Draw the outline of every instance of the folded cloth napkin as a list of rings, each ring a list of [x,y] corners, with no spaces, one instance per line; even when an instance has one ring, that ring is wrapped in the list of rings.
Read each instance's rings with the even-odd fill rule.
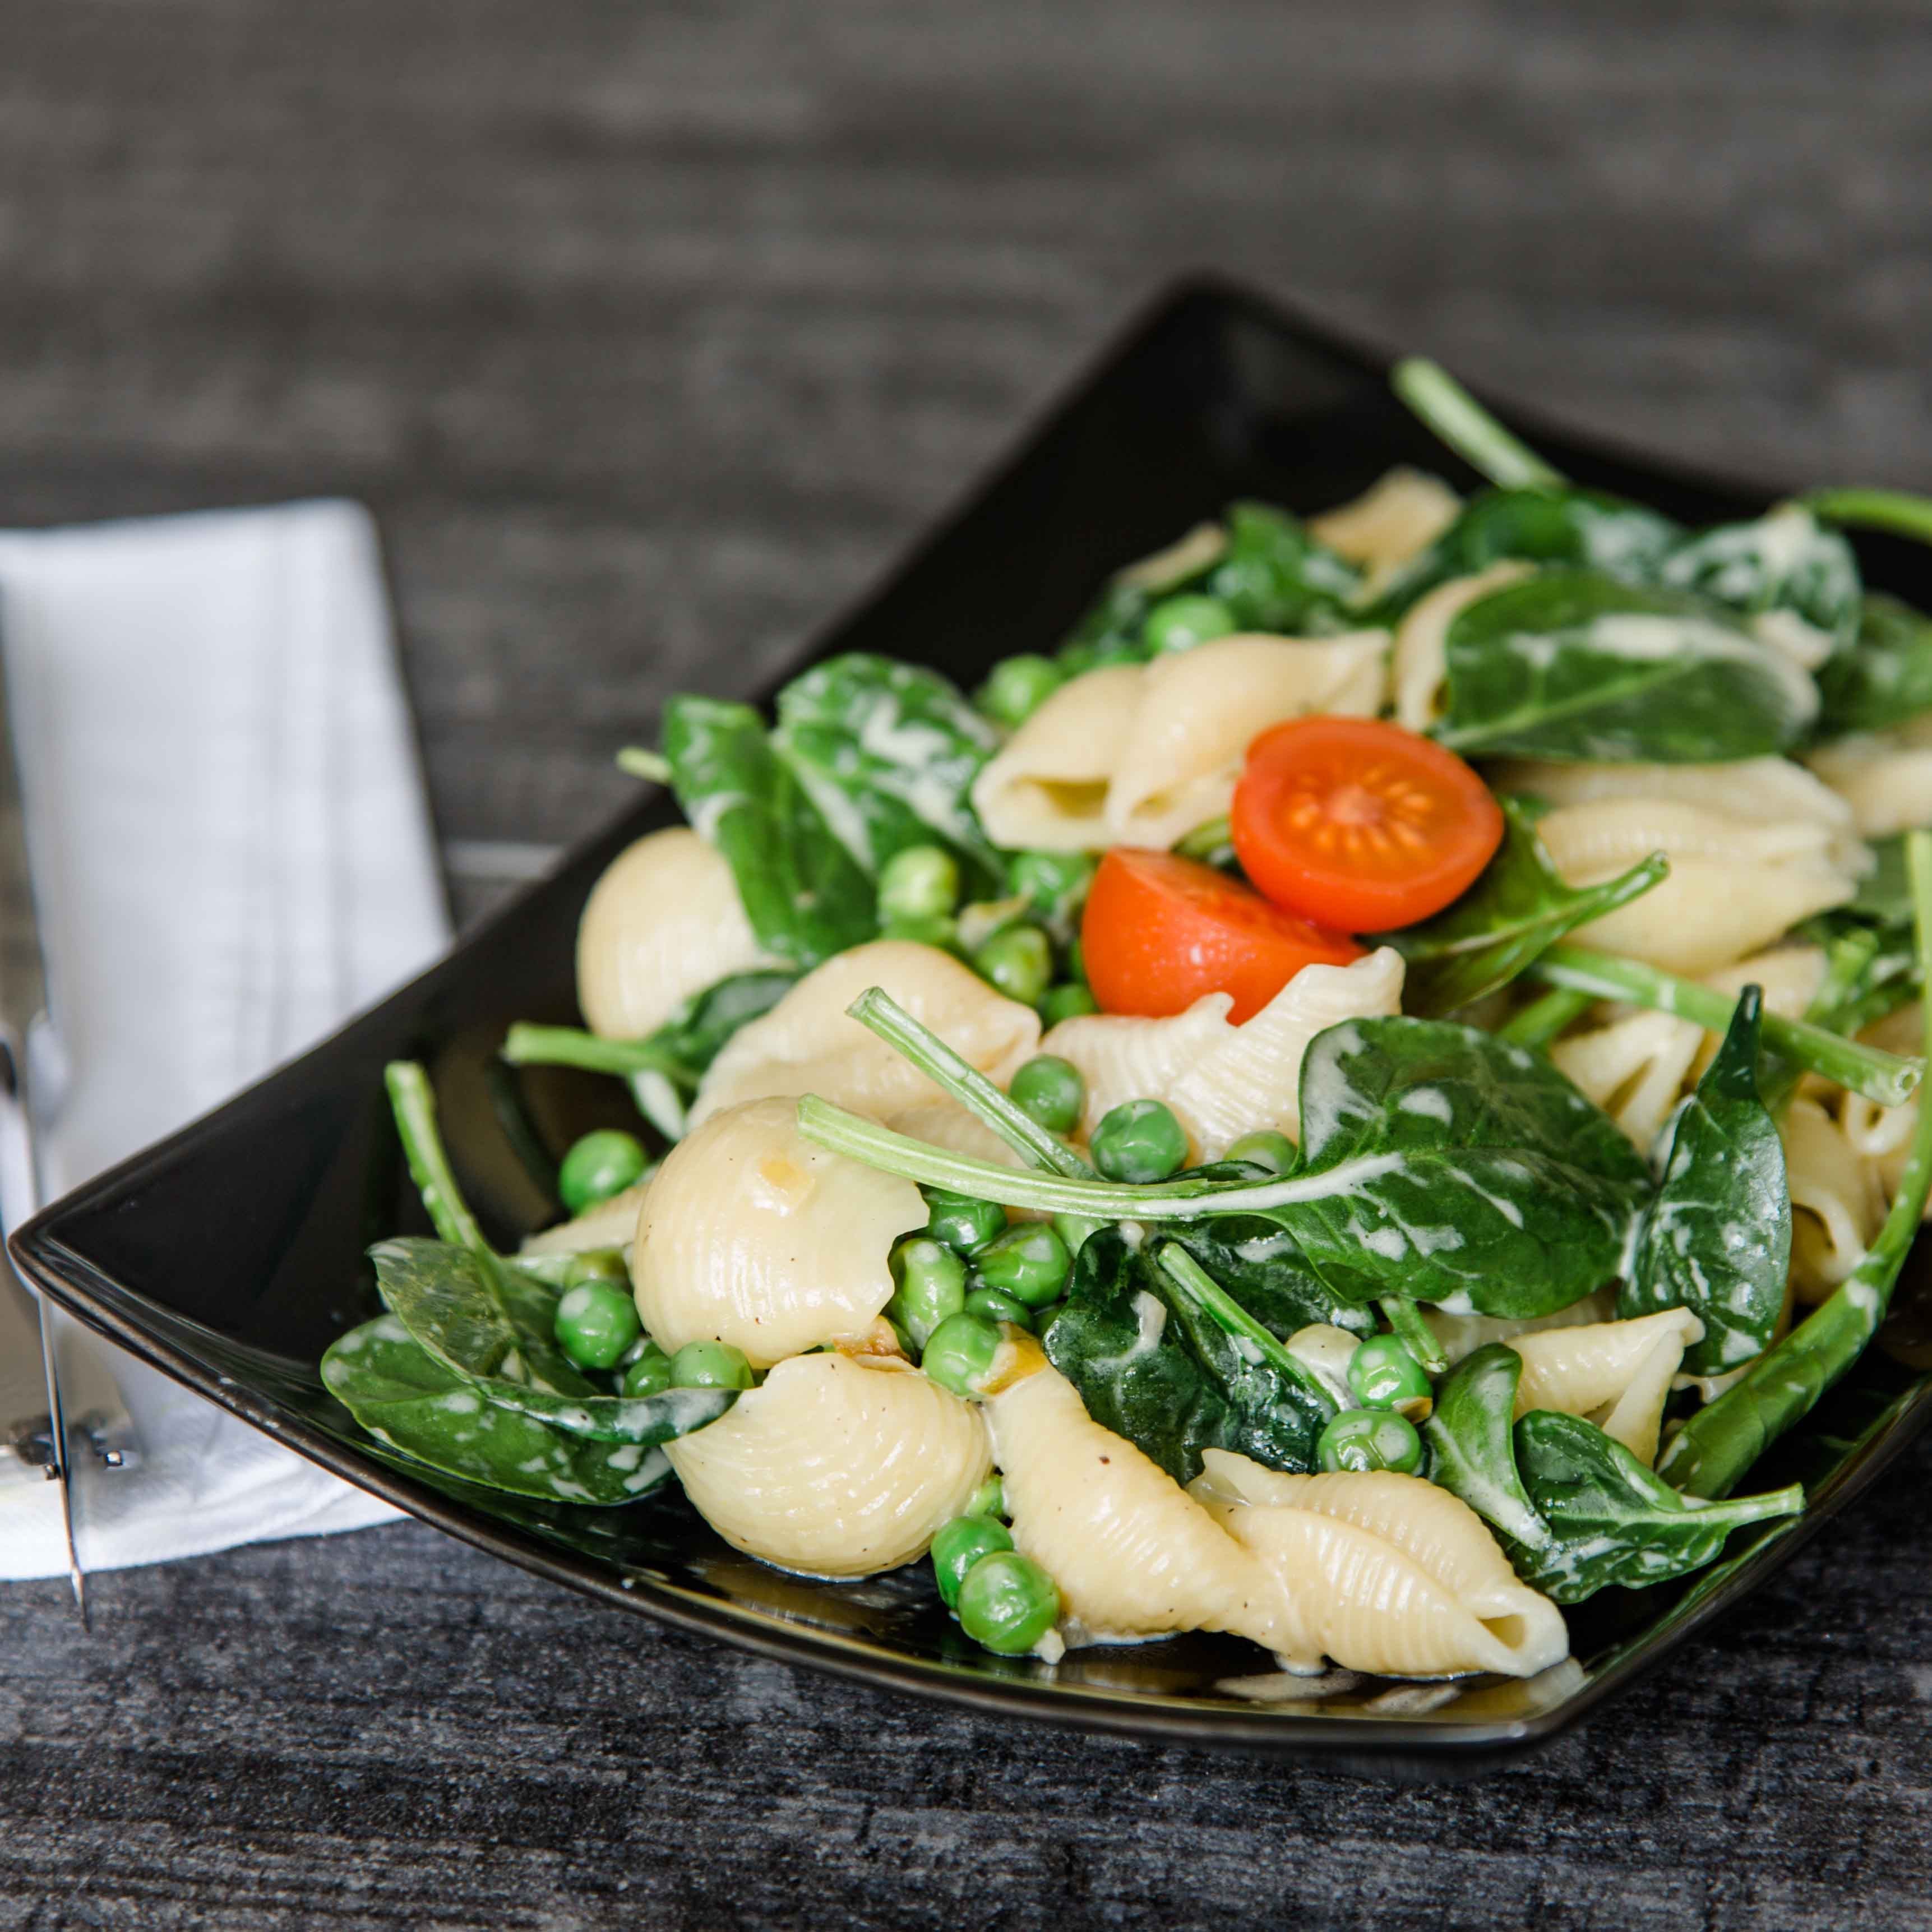
[[[355,504],[320,502],[0,536],[0,622],[60,1062],[39,1137],[49,1198],[212,1106],[428,964],[447,943],[447,920],[370,519]],[[104,1365],[118,1382],[139,1432],[141,1464],[89,1483],[76,1532],[88,1570],[167,1560],[256,1540],[364,1526],[395,1514],[60,1316],[58,1346],[76,1376]],[[0,1491],[0,1578],[59,1574],[66,1561],[53,1485]]]

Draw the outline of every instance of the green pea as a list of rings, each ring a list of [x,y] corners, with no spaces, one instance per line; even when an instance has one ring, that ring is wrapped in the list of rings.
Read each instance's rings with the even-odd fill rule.
[[[920,844],[900,850],[887,860],[880,871],[878,890],[878,914],[882,924],[934,919],[952,914],[958,904],[962,886],[958,865],[951,854],[936,844]]]
[[[974,969],[1006,997],[1028,1006],[1035,1005],[1043,996],[1052,979],[1053,963],[1051,944],[1046,933],[1037,926],[1019,922],[1004,928],[986,941],[971,956]]]
[[[1412,1474],[1420,1468],[1422,1453],[1420,1438],[1413,1425],[1402,1415],[1388,1412],[1364,1408],[1342,1411],[1326,1425],[1318,1439],[1317,1453],[1324,1470],[1364,1472],[1383,1470]]]
[[[557,1301],[553,1324],[554,1338],[567,1358],[578,1367],[602,1370],[616,1366],[641,1334],[641,1324],[632,1293],[607,1281],[593,1280],[566,1289]]]
[[[957,1613],[964,1634],[988,1649],[1003,1654],[1020,1654],[1031,1651],[1053,1628],[1060,1614],[1060,1593],[1051,1577],[1037,1564],[1013,1550],[995,1550],[981,1556],[966,1573],[958,1588]]]
[[[1026,1061],[1014,1075],[1009,1087],[1010,1097],[1037,1124],[1053,1132],[1064,1135],[1072,1132],[1079,1123],[1084,1103],[1084,1082],[1078,1069],[1071,1063],[1058,1056],[1042,1054]]]
[[[1227,1148],[1226,1159],[1241,1161],[1265,1168],[1272,1174],[1284,1174],[1292,1172],[1299,1160],[1299,1153],[1294,1143],[1284,1135],[1273,1130],[1259,1130],[1242,1136]]]
[[[1002,1478],[996,1474],[977,1488],[969,1501],[964,1514],[968,1516],[1005,1519],[1009,1516]]]
[[[1350,1388],[1365,1409],[1399,1412],[1413,1421],[1418,1408],[1425,1418],[1432,1402],[1432,1388],[1426,1373],[1398,1336],[1385,1333],[1366,1339],[1350,1358],[1346,1372]]]
[[[1118,1182],[1142,1184],[1168,1179],[1185,1164],[1187,1156],[1187,1138],[1177,1118],[1163,1102],[1150,1098],[1122,1102],[1103,1115],[1091,1136],[1090,1150],[1095,1165],[1106,1178]]]
[[[1040,1003],[1043,1023],[1049,1028],[1067,1019],[1088,1016],[1099,1011],[1097,1003],[1088,988],[1082,983],[1066,982],[1051,987]]]
[[[717,1340],[696,1340],[682,1346],[670,1359],[671,1382],[674,1387],[748,1390],[754,1385],[754,1376],[744,1352],[733,1345]]]
[[[1003,1290],[982,1286],[970,1290],[964,1298],[964,1311],[987,1320],[1010,1324],[1030,1330],[1032,1328],[1031,1311],[1024,1304]]]
[[[562,1284],[566,1289],[593,1282],[604,1282],[630,1288],[630,1276],[621,1252],[615,1247],[586,1250],[572,1257],[565,1269]]]
[[[1008,1225],[1005,1210],[997,1204],[929,1186],[922,1190],[930,1210],[925,1234],[960,1252],[970,1252],[1000,1234]]]
[[[1035,654],[1019,654],[997,663],[975,699],[980,710],[1006,728],[1013,728],[1022,723],[1063,682],[1063,671],[1050,660]]]
[[[901,1241],[892,1251],[890,1265],[897,1287],[885,1314],[908,1334],[915,1346],[921,1348],[940,1322],[964,1309],[966,1299],[965,1263],[952,1248],[927,1236],[916,1235]]]
[[[1052,1216],[1052,1225],[1066,1246],[1070,1256],[1076,1257],[1088,1238],[1100,1229],[1112,1224],[1104,1220],[1070,1213],[1061,1213]]]
[[[949,1521],[934,1535],[929,1552],[940,1593],[950,1610],[956,1606],[964,1578],[982,1558],[995,1552],[1012,1550],[1014,1540],[1005,1526],[988,1515],[969,1514]]]
[[[1066,914],[1084,900],[1096,868],[1096,861],[1085,852],[1028,851],[1018,854],[1008,864],[1008,877],[1012,892],[1026,896],[1036,909],[1051,917]]]
[[[622,1394],[629,1397],[644,1397],[660,1393],[673,1384],[673,1361],[656,1343],[646,1342],[640,1351],[637,1351],[625,1369],[620,1385]]]
[[[1144,644],[1155,653],[1184,651],[1198,644],[1236,632],[1238,620],[1228,605],[1217,598],[1198,595],[1180,595],[1168,598],[1155,605],[1145,618],[1142,634]]]
[[[922,1354],[921,1366],[930,1379],[958,1396],[976,1396],[992,1369],[1003,1342],[1000,1330],[993,1322],[973,1314],[962,1312],[943,1322],[928,1339]]]
[[[1064,1242],[1048,1222],[1018,1222],[973,1256],[975,1271],[988,1287],[1005,1292],[1030,1308],[1040,1308],[1059,1299],[1064,1292],[1071,1270],[1071,1258]]]
[[[596,1130],[581,1137],[568,1150],[560,1166],[558,1187],[564,1205],[573,1216],[624,1190],[641,1178],[647,1163],[644,1148],[635,1136],[618,1130]]]

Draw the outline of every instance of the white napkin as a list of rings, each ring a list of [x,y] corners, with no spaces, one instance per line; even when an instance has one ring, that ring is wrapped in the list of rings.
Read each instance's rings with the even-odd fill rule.
[[[50,1199],[214,1105],[429,963],[447,943],[447,922],[424,800],[394,653],[374,525],[358,506],[321,502],[38,532],[0,532],[0,620],[55,1022],[65,1064],[40,1138]],[[76,1533],[88,1570],[164,1561],[256,1540],[358,1527],[395,1514],[62,1317],[60,1348],[105,1359],[140,1431],[142,1465],[88,1484]],[[66,1568],[52,1485],[0,1491],[0,1577],[46,1576]]]

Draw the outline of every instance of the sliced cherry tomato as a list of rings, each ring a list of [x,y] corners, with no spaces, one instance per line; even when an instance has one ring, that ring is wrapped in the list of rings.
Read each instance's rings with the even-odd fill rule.
[[[1260,1010],[1303,966],[1312,963],[1347,964],[1364,952],[1346,934],[1324,929],[1274,906],[1246,885],[1203,863],[1164,852],[1118,847],[1103,856],[1090,890],[1082,923],[1082,949],[1089,984],[1102,1010],[1113,1013],[1162,1017],[1180,1012],[1204,994],[1219,991],[1234,995],[1230,1018],[1238,1024]]]
[[[1388,723],[1362,718],[1318,716],[1293,720],[1265,730],[1250,746],[1231,812],[1232,842],[1244,870],[1265,896],[1286,910],[1353,932],[1378,932],[1407,926],[1441,910],[1468,889],[1499,847],[1505,828],[1499,806],[1481,779],[1464,760],[1430,740]]]

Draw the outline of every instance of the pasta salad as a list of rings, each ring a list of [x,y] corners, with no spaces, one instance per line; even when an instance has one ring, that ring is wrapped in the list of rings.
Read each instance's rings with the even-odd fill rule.
[[[970,698],[918,663],[850,655],[817,664],[779,693],[776,712],[686,695],[627,768],[673,788],[688,824],[638,839],[604,872],[583,910],[576,965],[583,1027],[514,1026],[504,1060],[586,1068],[627,1082],[639,1120],[570,1147],[554,1178],[567,1219],[500,1253],[463,1199],[420,1066],[391,1066],[389,1097],[436,1238],[384,1240],[370,1251],[386,1312],[329,1348],[324,1384],[391,1452],[487,1489],[595,1508],[631,1504],[671,1480],[729,1544],[785,1571],[850,1580],[924,1561],[967,1636],[1012,1656],[1208,1630],[1252,1639],[1291,1670],[1530,1676],[1568,1655],[1564,1606],[1708,1565],[1742,1528],[1802,1511],[1798,1486],[1749,1492],[1753,1465],[1855,1361],[1878,1330],[1932,1185],[1932,1111],[1918,1103],[1932,899],[1932,620],[1863,586],[1847,526],[1932,536],[1932,505],[1886,491],[1829,490],[1703,531],[1562,478],[1430,364],[1406,363],[1397,391],[1491,485],[1469,497],[1410,469],[1310,519],[1244,502],[1115,575],[1057,655],[1009,656]]]

